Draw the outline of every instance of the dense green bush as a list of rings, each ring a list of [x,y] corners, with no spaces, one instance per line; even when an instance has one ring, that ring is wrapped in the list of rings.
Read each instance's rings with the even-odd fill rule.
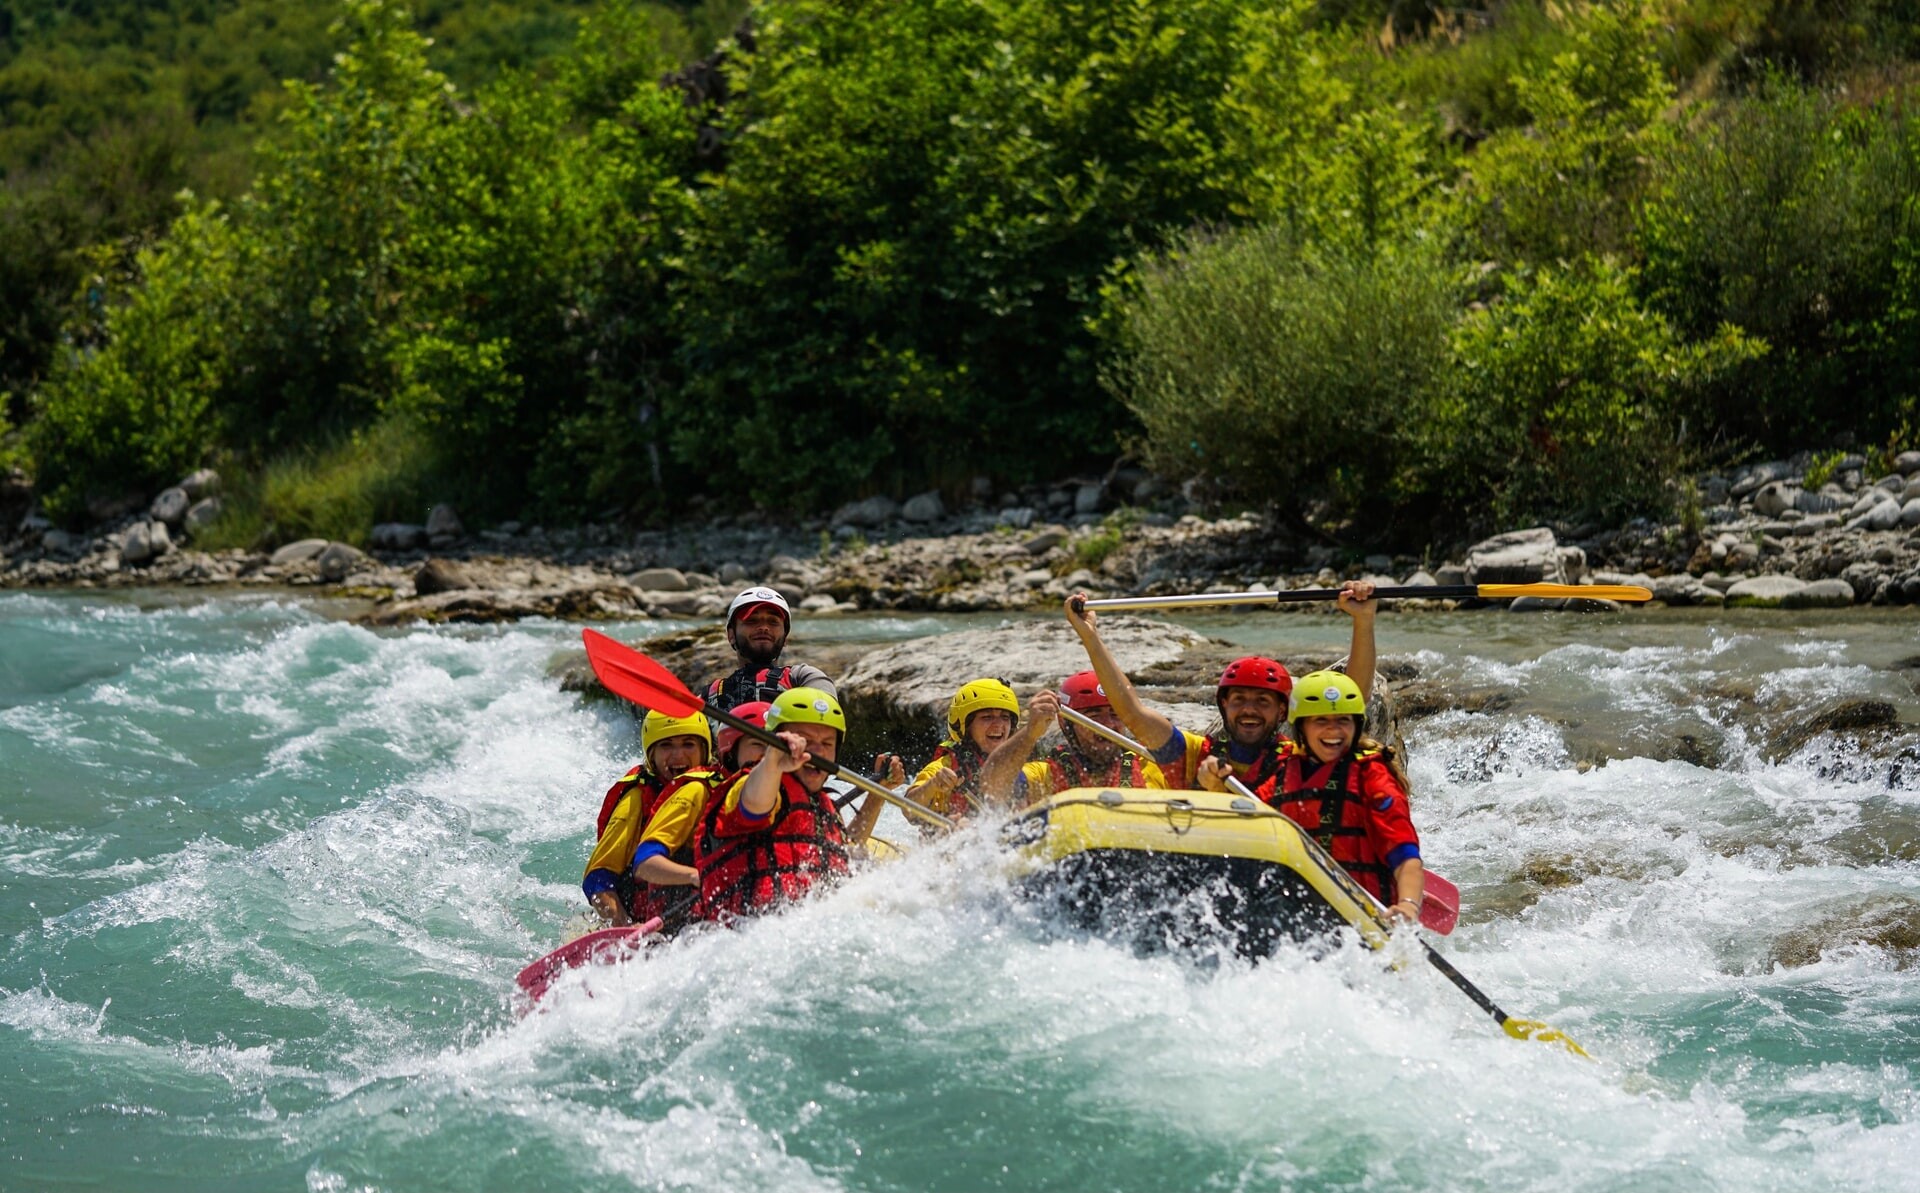
[[[1698,454],[1684,435],[1684,417],[1702,394],[1737,365],[1758,358],[1764,347],[1728,329],[1703,343],[1687,344],[1663,318],[1637,301],[1630,272],[1600,259],[1571,270],[1548,268],[1513,279],[1502,301],[1468,315],[1453,332],[1448,391],[1423,439],[1422,477],[1478,527],[1510,526],[1548,517],[1619,517],[1671,507],[1668,485]]]
[[[1570,46],[1537,75],[1513,79],[1518,101],[1531,115],[1531,124],[1496,132],[1471,157],[1462,208],[1470,231],[1468,251],[1500,262],[1573,261],[1585,253],[1609,253],[1623,248],[1629,236],[1634,202],[1643,178],[1645,156],[1672,131],[1659,119],[1673,99],[1672,89],[1649,48],[1656,19],[1649,4],[1638,2],[1592,8],[1573,29]]]
[[[1659,154],[1656,183],[1641,213],[1638,235],[1651,300],[1685,333],[1699,339],[1730,323],[1772,345],[1764,365],[1742,371],[1700,411],[1701,421],[1730,435],[1778,447],[1847,430],[1874,437],[1889,431],[1907,399],[1920,392],[1920,322],[1916,322],[1914,286],[1920,231],[1920,123],[1899,104],[1850,105],[1777,80],[1753,98],[1728,104],[1693,136],[1672,142]]]
[[[576,514],[587,501],[631,502],[630,472],[616,466],[640,432],[632,404],[667,317],[658,267],[673,242],[692,130],[676,98],[653,83],[669,62],[659,55],[660,22],[636,8],[614,8],[588,32],[598,52],[553,88],[514,75],[465,99],[432,67],[403,10],[374,0],[352,0],[343,32],[348,44],[326,86],[293,85],[282,136],[269,148],[257,187],[230,209],[198,205],[177,223],[161,249],[140,256],[133,286],[108,293],[45,389],[35,432],[54,506],[71,518],[102,485],[149,488],[169,482],[221,443],[245,460],[302,459],[314,443],[350,442],[357,431],[392,413],[451,447],[435,475],[476,514],[506,516],[530,499]],[[650,76],[616,111],[578,121],[572,103],[602,103],[592,64]]]
[[[1206,478],[1231,491],[1302,513],[1311,503],[1330,502],[1332,515],[1372,521],[1363,534],[1391,533],[1387,519],[1405,490],[1410,450],[1426,433],[1431,408],[1445,379],[1447,335],[1459,308],[1453,275],[1426,238],[1412,238],[1368,252],[1304,243],[1278,229],[1264,228],[1185,241],[1175,254],[1146,268],[1140,284],[1121,304],[1117,327],[1125,350],[1109,372],[1109,383],[1145,428],[1135,450],[1163,476]]]
[[[1175,229],[1226,220],[1243,201],[1248,164],[1227,153],[1229,113],[1221,98],[1263,25],[1298,20],[1296,4],[1181,0],[1161,4],[1063,5],[1051,0],[791,0],[761,7],[752,52],[737,55],[731,79],[739,98],[720,113],[729,160],[703,199],[684,259],[680,328],[686,381],[667,408],[677,457],[688,466],[722,455],[740,479],[718,487],[735,502],[749,476],[758,502],[780,507],[824,505],[863,488],[922,488],[983,470],[1022,480],[1110,457],[1125,419],[1096,384],[1101,347],[1088,328],[1110,273]]]
[[[118,274],[107,251],[96,254],[84,301],[85,321],[70,329],[75,341],[38,394],[36,418],[28,430],[46,507],[56,519],[78,520],[92,496],[113,497],[157,483],[169,483],[204,461],[219,439],[221,413],[215,406],[222,381],[236,366],[224,319],[215,314],[234,290],[238,264],[236,238],[224,212],[212,204],[184,214],[161,245],[139,254],[130,273]]]

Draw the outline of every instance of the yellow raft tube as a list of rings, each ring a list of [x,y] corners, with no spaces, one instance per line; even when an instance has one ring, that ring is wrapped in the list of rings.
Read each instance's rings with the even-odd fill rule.
[[[1003,831],[1003,839],[1018,849],[1022,862],[1021,889],[1071,922],[1150,950],[1224,941],[1242,955],[1265,956],[1284,940],[1311,943],[1350,926],[1373,948],[1385,944],[1386,934],[1364,891],[1290,819],[1260,802],[1230,793],[1076,787],[1016,812]]]

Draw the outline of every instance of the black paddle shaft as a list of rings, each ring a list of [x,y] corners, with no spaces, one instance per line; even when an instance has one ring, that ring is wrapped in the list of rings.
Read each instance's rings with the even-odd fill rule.
[[[1375,587],[1371,597],[1378,599],[1466,599],[1480,596],[1477,585],[1424,585],[1419,586]],[[1340,589],[1309,589],[1276,592],[1274,596],[1276,604],[1335,600],[1342,594]]]

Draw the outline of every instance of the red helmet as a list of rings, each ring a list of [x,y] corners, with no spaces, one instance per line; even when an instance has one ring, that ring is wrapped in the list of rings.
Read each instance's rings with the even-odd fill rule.
[[[1284,666],[1275,660],[1259,656],[1246,656],[1233,661],[1224,669],[1217,686],[1216,703],[1224,699],[1226,688],[1243,687],[1262,689],[1277,693],[1284,703],[1290,696],[1293,686],[1292,678]]]
[[[758,728],[764,729],[766,714],[772,706],[769,702],[757,701],[742,704],[731,710],[734,716]],[[719,726],[716,740],[717,754],[723,760],[730,759],[734,749],[745,735],[739,729],[723,724]]]
[[[1096,672],[1090,670],[1070,675],[1060,686],[1060,696],[1067,707],[1082,712],[1097,708],[1110,706],[1110,701],[1102,687]]]

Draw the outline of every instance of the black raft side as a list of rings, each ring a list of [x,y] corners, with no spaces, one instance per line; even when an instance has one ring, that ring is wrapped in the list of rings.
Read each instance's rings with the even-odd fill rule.
[[[1223,946],[1252,960],[1267,957],[1283,942],[1328,944],[1346,923],[1306,880],[1286,866],[1269,860],[1122,849],[1093,849],[1062,858],[1019,881],[1022,893],[1055,919],[1142,952],[1207,951]]]

